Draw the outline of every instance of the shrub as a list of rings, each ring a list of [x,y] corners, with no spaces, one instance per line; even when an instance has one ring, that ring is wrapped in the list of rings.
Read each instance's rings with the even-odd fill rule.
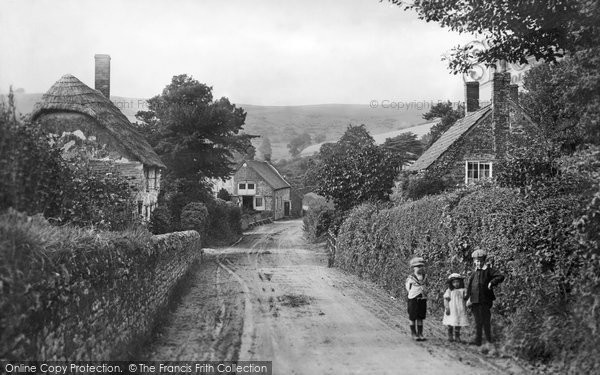
[[[192,202],[183,207],[180,219],[181,225],[182,230],[195,230],[201,234],[202,238],[205,238],[206,233],[208,224],[209,215],[208,210],[205,204],[198,202]]]
[[[336,234],[343,220],[343,214],[333,209],[326,206],[319,206],[310,209],[306,212],[303,218],[303,228],[309,241],[314,242],[320,241],[323,237],[330,229]]]
[[[149,230],[154,234],[160,234],[172,232],[174,228],[173,229],[172,217],[169,209],[164,205],[159,205],[152,211],[149,224]]]
[[[395,201],[402,201],[419,199],[429,195],[435,195],[451,189],[454,186],[452,182],[437,176],[428,173],[416,175],[406,173],[402,173],[399,182],[395,188],[393,197]]]
[[[221,199],[225,201],[231,201],[231,194],[225,189],[223,188],[219,190],[219,191],[217,194],[217,198]]]
[[[208,241],[212,244],[227,244],[238,238],[241,233],[241,209],[236,205],[230,202],[227,202],[220,199],[216,199],[208,203],[209,218],[208,235]]]

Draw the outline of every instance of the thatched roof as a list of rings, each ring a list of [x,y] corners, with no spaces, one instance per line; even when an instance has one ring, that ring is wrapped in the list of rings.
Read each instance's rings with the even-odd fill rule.
[[[162,168],[167,168],[143,136],[136,131],[123,113],[107,98],[98,91],[87,86],[74,76],[67,74],[60,78],[43,96],[40,102],[36,104],[31,115],[31,119],[35,120],[45,113],[62,112],[71,112],[80,113],[91,117],[101,126],[114,136],[124,149],[144,164]]]

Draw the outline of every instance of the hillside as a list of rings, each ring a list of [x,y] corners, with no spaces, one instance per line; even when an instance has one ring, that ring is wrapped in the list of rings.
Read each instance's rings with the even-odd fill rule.
[[[272,145],[272,159],[288,158],[289,154],[286,145],[297,134],[306,132],[313,137],[319,135],[328,141],[337,140],[343,133],[349,124],[358,125],[364,123],[371,134],[387,133],[423,123],[421,116],[424,111],[415,109],[401,110],[381,108],[371,109],[368,104],[361,105],[351,104],[334,104],[291,106],[260,106],[245,104],[238,104],[247,111],[245,132],[252,134],[269,137]],[[131,98],[112,96],[110,100],[132,121],[136,121],[135,115],[137,111],[146,109],[145,100],[141,98]],[[16,93],[15,98],[17,110],[23,114],[30,113],[34,105],[41,98],[42,94],[24,94]],[[260,145],[261,139],[254,139],[255,146]]]

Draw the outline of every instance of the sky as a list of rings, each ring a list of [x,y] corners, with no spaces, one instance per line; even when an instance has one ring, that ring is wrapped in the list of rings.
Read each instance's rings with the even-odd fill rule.
[[[64,74],[71,73],[93,88],[94,81],[94,54],[109,54],[111,58],[111,95],[144,98],[159,94],[175,74],[187,74],[212,87],[215,98],[226,96],[234,103],[262,105],[367,104],[373,101],[463,100],[463,81],[461,76],[451,74],[441,57],[454,46],[474,40],[467,35],[459,35],[432,23],[428,23],[386,1],[370,0],[230,0],[226,1],[158,0],[0,0],[0,92],[6,93],[10,84],[29,93],[43,93]]]

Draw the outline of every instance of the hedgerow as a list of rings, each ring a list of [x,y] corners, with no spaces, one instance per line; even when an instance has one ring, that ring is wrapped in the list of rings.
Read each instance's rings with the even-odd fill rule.
[[[407,262],[416,255],[425,257],[430,278],[429,308],[435,319],[441,319],[442,295],[446,287],[446,278],[452,271],[468,275],[472,270],[471,251],[478,246],[488,251],[490,263],[507,276],[497,291],[498,299],[495,304],[495,332],[509,350],[529,360],[556,361],[563,366],[562,371],[573,373],[589,373],[599,370],[600,342],[597,332],[600,327],[600,252],[598,248],[600,227],[600,192],[593,194],[591,189],[597,190],[600,151],[596,150],[584,158],[577,159],[554,176],[521,189],[486,186],[467,188],[406,203],[390,209],[381,209],[368,203],[352,210],[340,228],[337,243],[336,265],[379,283],[393,295],[405,296],[404,281],[411,271]],[[595,163],[597,169],[588,168]]]

